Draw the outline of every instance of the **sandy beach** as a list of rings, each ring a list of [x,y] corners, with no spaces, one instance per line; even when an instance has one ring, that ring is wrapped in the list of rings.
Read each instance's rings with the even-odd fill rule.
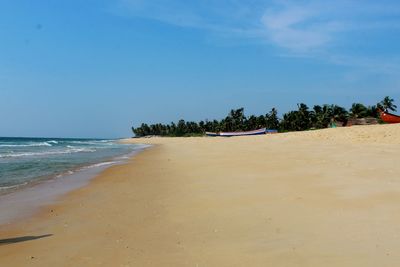
[[[375,125],[260,136],[229,138],[163,138],[131,139],[124,142],[152,144],[153,147],[132,158],[127,164],[108,168],[99,175],[88,185],[63,196],[56,204],[43,208],[40,213],[24,221],[0,227],[0,266],[397,266],[400,258],[400,125]]]

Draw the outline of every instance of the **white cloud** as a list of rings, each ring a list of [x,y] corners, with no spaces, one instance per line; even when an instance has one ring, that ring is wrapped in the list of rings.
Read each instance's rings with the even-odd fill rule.
[[[329,2],[313,1],[307,1],[307,3],[300,1],[280,1],[271,7],[267,8],[261,19],[265,28],[265,35],[269,41],[279,47],[286,49],[290,52],[303,54],[325,51],[341,42],[343,35],[354,32],[395,29],[400,29],[400,5],[390,5],[384,2],[377,4],[371,1],[365,1],[361,3],[356,1],[344,1],[338,0]]]
[[[143,0],[119,0],[117,7],[113,11],[121,15],[139,17],[156,20],[173,25],[181,27],[188,27],[223,33],[231,33],[235,32],[239,34],[249,31],[252,32],[258,23],[256,17],[261,17],[263,8],[259,8],[265,6],[264,1],[260,0],[253,0],[248,2],[241,0],[226,0],[214,1],[210,0],[196,1],[168,0],[170,1],[160,0],[145,1]]]
[[[382,72],[393,73],[400,69],[400,65],[386,55],[380,58],[370,59],[368,54],[355,56],[350,51],[358,43],[362,46],[363,42],[380,42],[368,36],[369,33],[400,29],[400,5],[394,1],[384,0],[378,2],[370,0],[362,1],[351,0],[319,1],[315,0],[307,1],[299,0],[295,1],[281,0],[218,0],[187,1],[179,0],[119,0],[118,5],[115,12],[121,15],[146,18],[181,27],[193,28],[203,30],[224,38],[256,39],[274,46],[280,50],[280,54],[293,57],[307,57],[325,61],[333,64],[378,70]],[[360,33],[371,39],[365,40],[352,36]]]
[[[292,5],[284,5],[284,7],[278,9],[276,8],[266,10],[266,11],[261,20],[262,20],[267,38],[277,46],[288,49],[293,52],[300,53],[305,53],[311,51],[309,50],[317,49],[327,44],[332,40],[331,31],[332,31],[331,26],[333,22],[309,22],[319,14],[313,9],[308,7]]]
[[[156,20],[176,26],[195,28],[231,36],[236,35],[240,37],[254,37],[265,39],[276,46],[296,52],[307,52],[333,44],[341,33],[352,31],[371,29],[400,28],[400,5],[389,5],[389,1],[384,2],[366,1],[361,2],[352,0],[320,1],[308,1],[238,0],[223,0],[215,1],[211,0],[195,1],[171,0],[119,0],[115,12],[121,15],[139,17]]]

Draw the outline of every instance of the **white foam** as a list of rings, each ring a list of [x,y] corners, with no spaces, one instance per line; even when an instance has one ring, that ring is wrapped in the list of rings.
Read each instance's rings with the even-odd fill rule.
[[[105,166],[114,164],[118,163],[115,161],[111,161],[109,162],[104,162],[91,165],[84,168],[84,169],[88,169],[93,168]]]
[[[96,150],[95,149],[81,148],[70,148],[66,150],[49,151],[41,152],[23,152],[19,153],[3,154],[1,155],[0,153],[0,158],[9,158],[20,157],[39,156],[53,155],[64,154],[68,154],[84,152],[96,152]]]
[[[7,190],[15,188],[22,186],[27,185],[27,182],[24,183],[16,185],[8,186],[2,186],[1,185],[0,190]]]
[[[112,140],[92,140],[88,141],[70,141],[69,143],[77,144],[90,145],[97,145],[108,144],[112,144],[111,141]]]
[[[51,147],[52,145],[48,143],[50,142],[42,142],[38,143],[24,144],[17,144],[19,145],[13,144],[0,144],[0,147],[44,147],[42,146]]]

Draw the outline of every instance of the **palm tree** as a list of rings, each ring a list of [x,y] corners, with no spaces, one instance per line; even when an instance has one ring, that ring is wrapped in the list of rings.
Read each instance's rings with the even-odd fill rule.
[[[284,113],[283,119],[281,123],[281,128],[285,131],[302,131],[311,128],[311,113],[308,109],[308,106],[303,103],[299,103],[301,104],[298,104],[298,110],[296,111],[291,111],[285,114]]]
[[[187,132],[186,133],[187,129],[186,124],[184,120],[182,118],[178,123],[176,129],[176,136],[184,136]]]
[[[348,115],[348,113],[346,109],[340,106],[336,105],[331,105],[330,108],[332,113],[331,114],[332,117],[335,121],[339,121],[343,122],[347,121]]]
[[[367,109],[367,116],[377,118],[379,117],[379,113],[376,105],[371,105],[373,106],[368,106]]]
[[[356,118],[362,118],[366,116],[368,112],[368,109],[363,104],[359,103],[353,103],[351,109],[350,107],[350,111],[351,117]]]
[[[245,121],[245,125],[244,130],[254,130],[258,128],[258,124],[257,117],[253,115],[252,115],[247,119]]]
[[[266,127],[270,129],[278,129],[279,127],[279,125],[278,112],[276,108],[272,108],[270,112],[265,116],[266,120]]]
[[[386,96],[380,103],[379,101],[378,107],[379,107],[383,108],[385,112],[388,112],[389,110],[394,111],[396,111],[397,107],[394,103],[394,99],[393,99],[388,96]]]
[[[257,117],[257,124],[256,128],[259,128],[266,127],[267,122],[266,121],[266,117],[263,115],[261,115]]]
[[[244,108],[240,108],[235,110],[232,109],[229,114],[227,118],[226,117],[227,122],[229,122],[231,123],[230,130],[233,131],[239,130],[243,130],[244,122],[246,118],[244,114]]]
[[[299,130],[296,124],[297,118],[298,117],[297,115],[298,111],[290,111],[286,113],[285,113],[281,122],[280,125],[281,130],[286,131],[297,131]]]
[[[320,105],[316,105],[313,107],[313,111],[311,112],[311,116],[313,127],[319,129],[328,127],[329,124],[332,116],[332,110],[330,106],[326,104],[321,107]]]
[[[311,114],[309,110],[307,105],[303,103],[299,103],[301,104],[298,104],[298,117],[297,122],[299,130],[305,130],[310,128],[311,126]]]

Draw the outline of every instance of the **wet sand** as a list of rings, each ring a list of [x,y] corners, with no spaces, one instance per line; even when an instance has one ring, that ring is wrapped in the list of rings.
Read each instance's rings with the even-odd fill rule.
[[[26,221],[0,227],[0,266],[11,266],[396,266],[400,259],[400,131],[400,125],[377,125],[262,136],[230,138],[167,138],[133,139],[127,142],[147,143],[156,145],[131,159],[128,164],[110,167],[94,179],[90,184],[63,197],[58,204],[46,207],[40,213]]]

